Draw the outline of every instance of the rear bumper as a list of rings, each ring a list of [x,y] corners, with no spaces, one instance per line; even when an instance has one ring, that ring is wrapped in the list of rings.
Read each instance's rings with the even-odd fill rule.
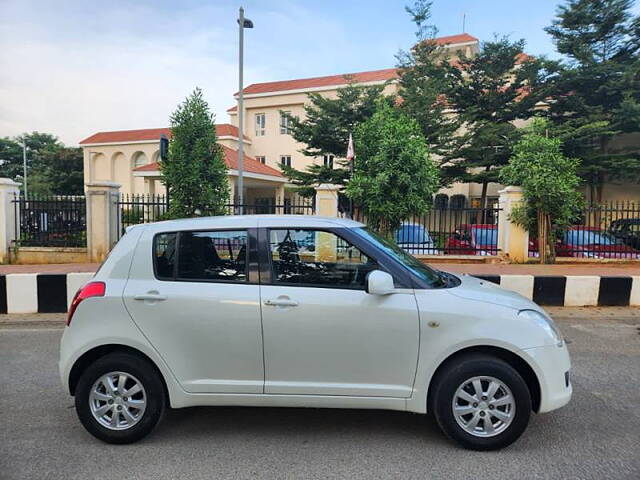
[[[533,366],[539,381],[541,393],[540,406],[537,413],[545,413],[562,407],[570,401],[572,394],[571,376],[570,373],[571,365],[568,351],[565,344],[561,348],[555,345],[526,349],[522,351],[528,358],[529,363]]]

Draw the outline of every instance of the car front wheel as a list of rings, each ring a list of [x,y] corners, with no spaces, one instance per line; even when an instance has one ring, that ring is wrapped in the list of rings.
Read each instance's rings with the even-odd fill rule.
[[[161,419],[165,406],[165,396],[162,381],[155,367],[143,358],[126,353],[115,353],[104,356],[88,367],[79,379],[75,396],[75,403],[77,414],[83,425],[92,435],[106,442],[122,444],[134,442],[149,434]]]
[[[515,369],[502,360],[491,356],[474,354],[462,357],[445,366],[435,380],[432,408],[437,422],[445,434],[466,448],[477,450],[493,450],[503,448],[514,442],[525,430],[529,420],[531,409],[531,396],[526,383]]]

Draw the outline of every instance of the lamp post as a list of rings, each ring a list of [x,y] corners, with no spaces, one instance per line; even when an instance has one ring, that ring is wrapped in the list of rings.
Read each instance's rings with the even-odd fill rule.
[[[244,212],[243,203],[244,203],[243,186],[244,149],[243,140],[243,135],[244,127],[243,122],[244,118],[243,105],[243,76],[244,28],[253,28],[252,21],[244,17],[244,9],[240,6],[238,19],[239,31],[239,85],[238,108],[238,128],[239,132],[238,139],[239,144],[238,151],[238,176],[237,185],[239,204],[239,212],[241,216]]]
[[[23,138],[23,169],[24,191],[24,195],[26,200],[28,198],[27,181],[27,154],[26,150],[27,148],[26,143],[26,139]]]

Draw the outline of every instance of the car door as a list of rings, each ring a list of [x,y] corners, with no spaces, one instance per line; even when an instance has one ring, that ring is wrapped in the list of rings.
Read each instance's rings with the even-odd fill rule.
[[[265,394],[336,395],[390,397],[409,397],[412,391],[418,355],[419,323],[417,307],[412,288],[407,288],[390,295],[372,295],[365,292],[366,275],[373,269],[385,269],[372,257],[347,240],[336,230],[282,228],[260,229],[261,292],[265,366]]]
[[[125,304],[136,324],[164,359],[184,389],[194,393],[262,393],[264,376],[257,261],[253,262],[256,240],[255,230],[235,229],[145,233],[136,250],[136,257],[124,295]]]

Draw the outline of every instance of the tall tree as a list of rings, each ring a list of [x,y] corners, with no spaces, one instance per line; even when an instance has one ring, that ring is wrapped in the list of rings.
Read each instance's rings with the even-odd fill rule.
[[[301,118],[290,115],[290,131],[293,138],[305,146],[301,151],[305,156],[316,157],[332,154],[335,158],[333,168],[318,163],[301,170],[285,166],[281,167],[284,173],[297,188],[298,192],[304,196],[312,196],[315,192],[314,187],[322,183],[331,183],[344,186],[350,177],[350,166],[344,159],[348,142],[349,134],[353,132],[356,126],[372,116],[376,108],[376,101],[381,97],[383,86],[379,85],[369,86],[361,86],[350,83],[337,90],[336,98],[329,98],[313,92],[308,95],[309,102],[304,106],[305,116]]]
[[[172,218],[193,217],[203,214],[220,215],[225,214],[225,206],[229,199],[230,191],[227,176],[227,168],[224,161],[222,150],[217,141],[213,116],[200,88],[196,88],[175,111],[170,118],[171,137],[168,159],[159,163],[170,201],[168,216]]]
[[[522,186],[525,202],[512,215],[511,220],[532,232],[537,230],[540,259],[541,263],[553,263],[555,259],[555,247],[557,236],[577,220],[581,212],[582,197],[578,189],[581,182],[577,173],[579,166],[579,160],[566,157],[562,152],[562,141],[558,138],[550,138],[548,121],[540,118],[535,120],[515,146],[508,165],[501,170],[500,177],[503,183]]]
[[[590,197],[592,201],[601,201],[602,188],[607,178],[638,179],[640,174],[640,149],[637,144],[631,149],[616,148],[614,138],[620,134],[640,131],[640,17],[633,17],[630,10],[633,2],[629,0],[570,0],[558,8],[556,18],[546,30],[553,38],[558,51],[569,59],[561,73],[550,110],[550,118],[557,124],[567,155],[580,158],[582,162],[580,173],[590,187]]]
[[[430,23],[432,1],[417,0],[412,7],[405,7],[416,27],[417,43],[408,51],[402,51],[396,56],[399,75],[398,84],[398,93],[402,111],[417,121],[435,159],[446,162],[459,126],[458,117],[451,114],[446,100],[450,86],[449,70],[453,67],[444,47],[436,42],[437,28]],[[444,185],[451,183],[450,169],[445,165],[441,165],[441,180]]]
[[[434,162],[430,158],[428,148],[417,122],[386,102],[380,101],[375,114],[356,128],[355,142],[358,147],[358,159],[353,176],[346,188],[346,194],[364,209],[368,224],[383,234],[388,235],[400,226],[401,222],[412,215],[419,215],[430,208],[432,198],[439,185],[438,170]]]
[[[524,40],[512,41],[504,36],[482,44],[479,54],[472,57],[461,56],[453,68],[448,71],[452,86],[448,93],[447,100],[458,116],[462,126],[462,133],[454,138],[455,144],[446,160],[450,163],[451,174],[456,180],[464,182],[476,182],[482,184],[481,204],[485,206],[488,183],[499,181],[499,171],[508,161],[512,154],[512,149],[520,134],[514,122],[530,118],[534,113],[537,104],[547,96],[553,64],[543,59],[535,59],[524,54]]]

